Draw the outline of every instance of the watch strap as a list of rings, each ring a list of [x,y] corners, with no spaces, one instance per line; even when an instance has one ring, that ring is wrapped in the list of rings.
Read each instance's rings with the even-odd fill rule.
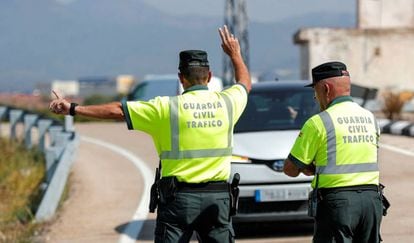
[[[73,102],[70,104],[69,115],[74,116],[76,115],[75,109],[77,105],[78,107],[78,104],[77,103],[73,103]]]

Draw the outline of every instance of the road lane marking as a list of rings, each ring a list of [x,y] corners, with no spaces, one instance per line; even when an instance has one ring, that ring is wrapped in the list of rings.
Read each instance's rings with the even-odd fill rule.
[[[138,207],[133,216],[131,222],[127,225],[122,233],[118,243],[135,243],[139,234],[148,215],[149,205],[150,186],[152,185],[154,175],[152,170],[139,158],[132,153],[125,149],[116,145],[109,143],[105,142],[101,140],[90,137],[85,136],[81,136],[81,140],[90,143],[100,146],[104,147],[124,157],[133,163],[141,174],[144,180],[144,187],[143,194],[139,203]]]
[[[391,151],[403,154],[409,156],[414,157],[414,152],[409,151],[405,149],[399,148],[394,146],[381,143],[379,145],[380,148],[384,148]]]
[[[149,191],[154,176],[152,170],[139,158],[127,150],[123,148],[113,144],[105,142],[101,140],[90,137],[85,136],[81,136],[81,140],[87,142],[98,145],[106,148],[124,157],[133,163],[141,174],[144,180],[144,189],[143,194],[140,201],[137,209],[134,214],[132,218],[132,222],[127,225],[118,242],[121,243],[132,243],[136,242],[138,236],[148,215],[149,199],[150,192]],[[380,148],[382,148],[413,157],[414,157],[414,153],[394,146],[380,143]]]

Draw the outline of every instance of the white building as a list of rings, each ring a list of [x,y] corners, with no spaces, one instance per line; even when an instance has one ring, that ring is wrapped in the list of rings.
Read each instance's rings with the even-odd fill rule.
[[[383,89],[392,87],[414,91],[414,66],[413,62],[414,52],[414,0],[358,0],[357,9],[358,24],[356,28],[309,28],[299,30],[295,35],[294,40],[300,47],[301,62],[300,73],[302,79],[310,79],[312,68],[324,62],[331,61],[341,61],[346,64],[350,72],[353,83],[365,86]]]
[[[76,80],[54,80],[51,85],[51,90],[53,90],[63,97],[73,96],[77,96],[79,93],[79,82]]]
[[[64,97],[70,96],[82,98],[94,95],[114,96],[118,94],[126,94],[131,88],[135,83],[135,78],[131,75],[120,75],[115,77],[98,77],[100,76],[92,77],[81,78],[78,80],[53,80],[51,86],[51,90],[55,90]]]
[[[117,76],[116,80],[117,88],[116,86],[117,93],[122,94],[124,95],[128,93],[135,84],[136,82],[134,76],[130,75],[120,75],[118,76]]]

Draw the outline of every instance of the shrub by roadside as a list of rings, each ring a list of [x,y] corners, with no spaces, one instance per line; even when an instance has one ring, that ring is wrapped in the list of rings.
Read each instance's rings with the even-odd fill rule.
[[[43,155],[35,149],[26,150],[23,145],[17,142],[11,142],[2,138],[0,141],[0,230],[0,242],[33,242],[33,235],[35,235],[39,225],[34,222],[34,214],[40,202],[41,196],[40,186],[45,174],[45,164]]]

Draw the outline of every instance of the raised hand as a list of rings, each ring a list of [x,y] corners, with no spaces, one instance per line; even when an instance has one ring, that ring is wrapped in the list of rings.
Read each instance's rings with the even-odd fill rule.
[[[235,76],[236,82],[243,84],[248,93],[251,88],[251,80],[249,72],[243,59],[241,54],[240,45],[238,39],[234,37],[233,33],[230,33],[226,25],[224,25],[223,28],[219,28],[219,32],[222,42],[221,46],[224,52],[229,56],[231,61],[233,65]]]
[[[219,28],[219,32],[222,42],[221,46],[222,46],[223,51],[230,57],[233,58],[233,57],[241,55],[240,50],[240,46],[239,42],[237,38],[235,38],[233,34],[229,32],[228,28],[225,24],[223,27],[224,28]]]

